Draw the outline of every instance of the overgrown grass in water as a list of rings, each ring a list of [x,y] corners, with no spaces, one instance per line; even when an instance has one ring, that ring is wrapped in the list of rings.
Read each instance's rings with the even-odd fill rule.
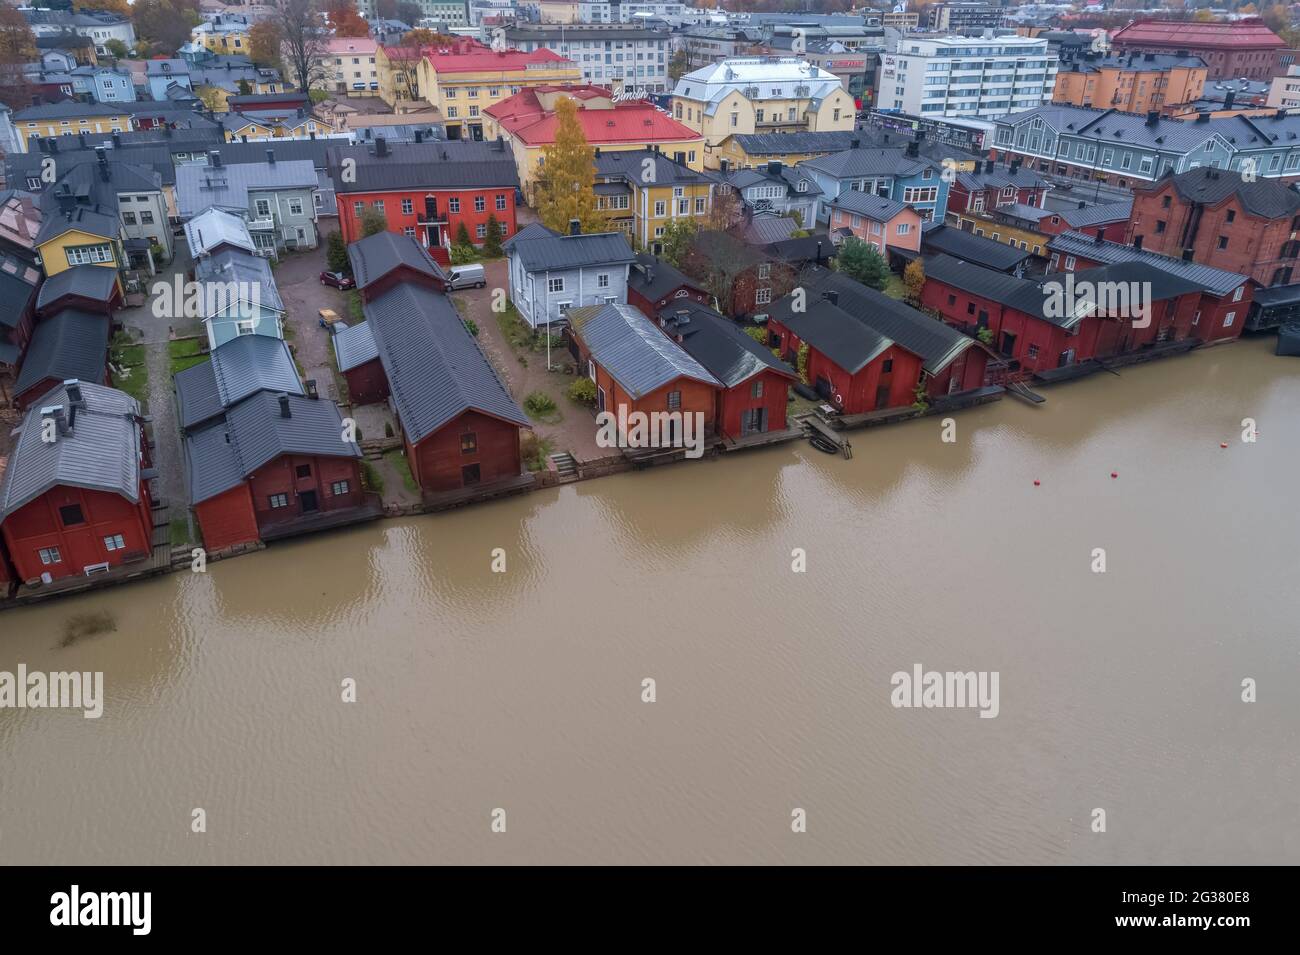
[[[116,631],[116,621],[112,615],[104,611],[73,615],[64,626],[64,636],[60,646],[66,648],[83,639],[107,633]]]

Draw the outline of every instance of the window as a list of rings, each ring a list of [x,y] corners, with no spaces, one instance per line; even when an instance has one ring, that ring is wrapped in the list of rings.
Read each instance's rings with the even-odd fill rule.
[[[107,536],[103,538],[105,549],[109,552],[125,549],[124,535],[118,534]]]
[[[458,114],[458,108],[455,106],[449,106],[446,111],[448,119],[453,119],[457,118]]]
[[[660,200],[655,202],[654,209],[654,217],[661,218],[666,215],[666,201]]]
[[[460,213],[460,201],[459,197],[450,197],[448,200],[448,211],[452,213]]]
[[[1155,230],[1156,234],[1164,234],[1167,224],[1165,220],[1156,220],[1155,225]]]
[[[401,212],[408,215],[413,213],[413,200],[409,198],[405,198],[401,200]]]
[[[1227,328],[1233,325],[1235,318],[1235,311],[1226,313],[1222,327]]]
[[[55,547],[41,548],[38,552],[43,565],[51,565],[61,563],[61,556],[59,548]]]
[[[1217,240],[1217,247],[1219,250],[1223,250],[1227,248],[1228,244],[1228,237],[1224,236],[1219,236]]]
[[[478,448],[477,443],[477,436],[476,432],[466,432],[460,436],[460,445],[462,454],[472,454],[477,453]]]
[[[122,211],[122,216],[124,224],[129,225],[135,225],[137,221],[135,214],[131,212]]]
[[[70,247],[65,248],[66,257],[70,266],[101,263],[110,263],[114,261],[111,244]]]
[[[300,217],[303,213],[303,200],[299,197],[292,197],[288,200],[289,214]],[[375,207],[379,208],[382,204],[377,202]]]
[[[495,203],[497,211],[504,211],[507,207],[507,195],[503,193],[497,195],[495,198]]]
[[[256,322],[252,320],[241,320],[236,322],[236,331],[237,335],[250,335],[256,333]]]
[[[548,280],[548,291],[552,293],[561,293],[565,291],[565,281],[563,276],[558,277],[553,277]]]
[[[760,279],[765,279],[770,277],[770,273],[771,267],[770,263],[762,263],[757,266],[757,277]]]
[[[751,387],[751,397],[755,399],[759,399],[763,397],[763,381],[759,379],[754,381]]]
[[[269,199],[255,199],[255,207],[257,218],[266,218],[271,216],[271,207]]]
[[[758,305],[771,303],[772,297],[772,292],[771,288],[762,288],[755,291],[755,304]]]
[[[475,212],[483,212],[486,208],[486,201],[484,196],[479,195],[474,198],[474,208]]]
[[[1235,218],[1235,210],[1228,210],[1226,216],[1226,222],[1230,223],[1234,222]]]
[[[85,522],[84,514],[79,504],[73,504],[60,507],[59,510],[61,523],[65,527],[69,527],[81,524]]]
[[[597,277],[598,283],[598,288],[604,289],[610,287],[610,275],[607,273],[599,273]]]
[[[385,211],[385,205],[383,200],[374,200],[374,207],[377,212],[382,213]]]
[[[1035,344],[1029,346],[1027,350],[1027,358],[1033,359],[1037,357],[1039,353],[1039,346]]]
[[[332,482],[331,487],[331,491],[334,496],[340,496],[348,494],[350,490],[350,481],[340,481]]]
[[[697,197],[695,200],[695,212],[697,215],[706,213],[706,197]]]
[[[365,206],[364,202],[360,201],[356,201],[354,204],[354,215],[359,217],[363,214]]]
[[[154,220],[153,213],[147,210],[143,210],[139,213],[140,217],[140,221],[142,225],[148,225],[153,224]]]
[[[672,391],[667,394],[667,406],[669,410],[679,410],[681,407],[681,391]]]
[[[1240,286],[1235,290],[1232,301],[1235,302],[1240,301],[1243,295],[1244,289],[1244,285]]]
[[[296,477],[300,479],[306,478],[310,478],[312,473],[311,466],[309,465],[297,465],[295,471]]]
[[[478,117],[480,114],[478,105],[471,105],[469,108],[469,116],[472,118]]]
[[[410,237],[416,237],[416,231],[415,227],[405,227],[403,230],[403,234]]]
[[[1162,197],[1161,206],[1162,208],[1166,209],[1170,208],[1171,204],[1171,197],[1167,195]]]
[[[486,238],[486,223],[480,223],[476,225],[476,238],[481,240]]]
[[[897,225],[896,233],[901,236],[909,234],[910,230],[910,223],[901,223]]]
[[[281,493],[269,495],[269,504],[272,509],[276,509],[286,507],[288,503],[287,494]]]

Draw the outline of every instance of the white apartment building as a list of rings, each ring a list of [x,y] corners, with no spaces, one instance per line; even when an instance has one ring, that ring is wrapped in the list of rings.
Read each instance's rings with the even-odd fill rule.
[[[671,89],[668,76],[670,34],[633,26],[574,24],[520,25],[505,30],[504,37],[509,46],[525,52],[546,48],[581,66],[584,81],[599,85],[618,86],[651,92],[664,92]]]
[[[1048,40],[1017,36],[979,37],[909,35],[901,38],[896,52],[882,56],[877,86],[879,108],[917,115],[991,119],[1050,103],[1058,68],[1058,57],[1048,51]]]
[[[1300,107],[1300,66],[1290,66],[1285,76],[1273,77],[1265,105],[1271,108],[1291,109]]]

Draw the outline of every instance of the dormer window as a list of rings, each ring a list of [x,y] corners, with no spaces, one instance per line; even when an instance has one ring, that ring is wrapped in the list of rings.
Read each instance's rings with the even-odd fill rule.
[[[800,180],[797,185],[797,191],[801,193],[807,192],[808,185],[807,180]]]

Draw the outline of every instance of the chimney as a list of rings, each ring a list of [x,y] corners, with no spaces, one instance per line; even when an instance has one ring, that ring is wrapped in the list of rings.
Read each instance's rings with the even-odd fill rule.
[[[1104,241],[1103,237],[1104,233],[1104,230],[1100,229],[1096,231],[1095,239],[1095,243],[1100,244]]]
[[[86,140],[84,131],[80,131],[77,133],[78,143],[78,148],[82,149],[86,149]]]
[[[307,397],[312,400],[318,400],[319,398],[317,383],[315,379],[306,379],[303,384]]]
[[[62,436],[66,436],[71,432],[65,416],[64,406],[60,405],[42,407],[40,412],[42,419],[52,419],[56,425],[56,431],[55,438]]]
[[[1133,243],[1133,248],[1139,251],[1142,249],[1143,241],[1143,235],[1135,235]]]
[[[1233,108],[1235,97],[1235,90],[1230,90],[1225,94],[1224,105],[1224,109],[1227,110]]]
[[[267,149],[265,152],[268,165],[274,166],[276,161],[275,158],[275,154],[273,149]]]
[[[1017,173],[1022,164],[1022,160],[1018,158],[1011,160],[1009,168],[1010,173],[1013,175]]]
[[[1208,123],[1210,119],[1210,113],[1204,111],[1198,113],[1196,118],[1195,123]]]
[[[767,165],[767,170],[770,175],[780,175],[782,165],[780,161],[769,161]]]
[[[601,151],[600,147],[594,147],[594,158],[599,159],[601,155]]]
[[[819,239],[816,243],[816,247],[815,264],[820,265],[822,258],[822,241]]]
[[[113,132],[111,139],[114,147],[121,147],[121,137],[119,132]]]
[[[213,168],[222,168],[222,159],[220,151],[215,149],[209,151],[209,165]]]
[[[288,394],[286,393],[280,393],[278,396],[280,418],[288,419],[292,417]]]
[[[380,136],[375,138],[375,153],[376,157],[386,157],[388,154],[388,145],[386,137]]]
[[[860,148],[861,139],[857,137],[853,137],[850,141],[850,149],[856,149]]]
[[[414,142],[417,144],[421,144],[423,141],[423,130],[414,130]]]
[[[1183,250],[1182,256],[1182,260],[1187,262],[1191,262],[1193,260],[1194,250],[1195,249],[1189,248]]]
[[[838,304],[838,291],[831,290],[823,291],[823,298],[831,304],[837,306]]]
[[[919,156],[919,145],[915,141],[908,143],[906,150],[906,155],[910,158],[915,158]]]
[[[56,137],[51,137],[47,139],[48,145],[48,149],[49,153],[54,154],[58,152],[58,142]]]
[[[581,224],[580,220],[575,218],[576,219],[570,219],[569,224],[569,236],[577,236],[581,234]]]
[[[1077,204],[1077,208],[1081,210],[1086,208],[1087,204],[1085,200],[1080,200]]]
[[[1159,118],[1159,112],[1155,110],[1147,111],[1146,124],[1149,127],[1153,127],[1157,125]]]
[[[505,145],[503,137],[499,134],[493,144],[493,150],[500,152],[505,152]]]
[[[73,432],[78,409],[86,407],[82,394],[79,379],[68,379],[63,382],[68,397],[69,407],[68,429],[69,433]]]
[[[729,170],[729,160],[725,159],[720,159],[719,162],[720,167],[720,171],[725,177]]]

